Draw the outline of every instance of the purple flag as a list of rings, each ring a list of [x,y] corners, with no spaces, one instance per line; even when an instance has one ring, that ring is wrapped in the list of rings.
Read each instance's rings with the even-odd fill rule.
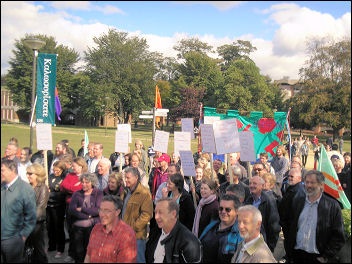
[[[60,101],[58,95],[58,91],[56,86],[55,89],[55,109],[58,119],[59,120],[61,121],[60,115],[62,111]]]

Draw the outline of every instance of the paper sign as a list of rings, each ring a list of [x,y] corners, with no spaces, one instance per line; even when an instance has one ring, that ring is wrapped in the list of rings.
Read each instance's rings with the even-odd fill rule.
[[[129,153],[128,148],[129,132],[124,130],[117,130],[115,134],[115,152],[124,153]]]
[[[181,164],[184,176],[196,176],[195,166],[193,156],[192,151],[179,151],[180,154]]]
[[[37,150],[52,150],[52,124],[50,123],[37,123],[36,126],[36,134],[37,146]]]
[[[191,139],[194,139],[194,125],[193,118],[181,118],[181,128],[182,132],[190,132],[191,134]]]
[[[167,153],[168,147],[169,136],[169,132],[159,131],[161,130],[156,130],[155,133],[155,140],[153,149],[154,151],[158,151],[163,153]]]
[[[214,136],[213,125],[211,124],[201,124],[200,126],[201,136],[202,148],[202,152],[215,153],[216,153],[216,149]]]
[[[124,131],[128,131],[129,133],[128,143],[132,143],[131,125],[129,124],[118,124],[117,126],[117,130],[119,131],[123,130]]]
[[[177,156],[179,156],[179,151],[182,150],[191,150],[191,133],[189,132],[174,132],[174,151]]]
[[[204,124],[213,124],[215,122],[220,120],[220,116],[204,116]]]
[[[256,161],[255,154],[254,140],[254,136],[253,131],[241,131],[240,133],[239,131],[240,147],[241,145],[240,157],[241,161],[248,161],[252,162]]]
[[[235,118],[231,119],[228,119],[217,121],[213,123],[213,127],[217,154],[223,154],[235,152],[240,152],[240,144],[237,126],[237,122]]]

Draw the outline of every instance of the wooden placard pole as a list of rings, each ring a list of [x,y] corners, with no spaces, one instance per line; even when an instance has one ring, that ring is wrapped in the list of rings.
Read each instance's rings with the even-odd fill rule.
[[[191,185],[194,186],[194,191],[191,187],[193,199],[194,204],[194,208],[197,209],[197,204],[195,190],[195,185],[193,181],[193,176],[189,176],[191,177]]]
[[[47,150],[45,150],[43,151],[44,159],[44,165],[46,176],[45,183],[48,187],[48,171],[47,156]]]
[[[119,157],[120,155],[119,159],[120,157],[119,171],[120,172],[122,172],[122,157],[123,153],[120,153]]]
[[[213,162],[213,153],[209,153],[210,155],[210,159],[211,171],[211,175],[213,182],[215,177],[214,175]]]
[[[233,184],[233,173],[232,169],[231,164],[230,154],[226,154],[225,153],[225,157],[228,155],[227,160],[227,167],[230,179],[230,184]]]
[[[247,170],[248,176],[247,174],[249,180],[250,178],[251,180],[251,171],[250,162],[247,162]]]

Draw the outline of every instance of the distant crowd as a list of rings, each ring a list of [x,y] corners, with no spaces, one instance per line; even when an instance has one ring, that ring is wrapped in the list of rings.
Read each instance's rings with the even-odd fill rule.
[[[267,152],[260,153],[260,158],[253,166],[241,161],[239,152],[229,154],[231,168],[219,159],[215,159],[212,167],[209,153],[194,153],[196,177],[183,175],[181,162],[176,153],[168,154],[155,151],[150,147],[146,150],[141,140],[136,140],[133,152],[127,154],[113,153],[108,157],[103,156],[103,144],[96,142],[88,143],[88,153],[84,154],[85,141],[81,140],[82,146],[77,152],[70,148],[68,139],[56,143],[55,154],[47,150],[47,165],[42,150],[34,153],[27,147],[20,148],[16,138],[11,138],[1,162],[1,263],[25,262],[48,263],[48,252],[54,251],[56,259],[66,262],[84,263],[184,263],[188,262],[221,263],[256,263],[261,262],[322,263],[339,261],[337,255],[346,241],[340,203],[324,192],[324,174],[316,170],[321,144],[315,136],[312,140],[301,137],[295,139],[290,146],[281,145],[276,148],[276,154],[271,161]],[[331,160],[347,197],[351,202],[351,152],[345,152],[329,139],[324,145]],[[273,254],[281,231],[283,235],[285,255],[282,259],[275,259]],[[314,170],[305,169],[311,143],[314,154]],[[68,256],[64,258],[66,241],[65,228],[69,236]],[[287,157],[287,151],[291,151],[291,161]]]

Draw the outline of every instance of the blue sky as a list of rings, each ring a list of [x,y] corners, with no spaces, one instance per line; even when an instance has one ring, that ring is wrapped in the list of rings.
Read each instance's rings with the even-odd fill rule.
[[[351,35],[351,3],[347,1],[304,1],[300,2],[270,1],[239,1],[235,2],[227,1],[214,2],[210,1],[149,1],[112,1],[52,2],[48,1],[14,2],[2,1],[1,14],[1,37],[2,41],[1,74],[5,73],[8,68],[8,60],[11,55],[14,40],[23,37],[25,33],[41,33],[54,36],[59,44],[67,45],[77,50],[82,54],[85,49],[94,45],[92,38],[107,32],[107,28],[115,28],[146,38],[151,50],[160,52],[167,56],[175,56],[176,52],[171,49],[179,40],[185,37],[198,37],[203,41],[207,42],[215,48],[221,45],[229,44],[238,39],[249,40],[257,49],[252,58],[260,69],[262,74],[270,75],[274,80],[286,75],[294,79],[298,78],[298,70],[307,58],[304,52],[307,38],[313,36],[329,36],[336,39]]]

